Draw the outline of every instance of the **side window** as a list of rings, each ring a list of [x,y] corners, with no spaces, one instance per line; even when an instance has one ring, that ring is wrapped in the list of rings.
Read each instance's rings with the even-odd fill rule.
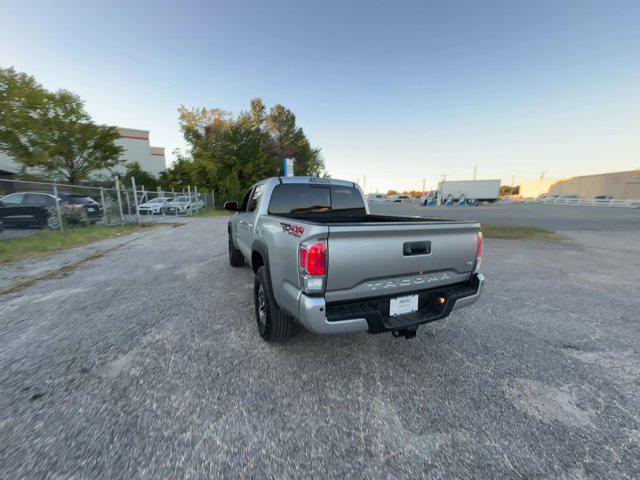
[[[22,202],[24,195],[23,193],[15,193],[17,194],[12,194],[2,198],[2,202],[5,204],[9,205],[13,205],[22,203]]]
[[[253,192],[249,205],[248,211],[250,212],[254,212],[258,207],[264,191],[264,184],[263,184],[256,186]]]
[[[246,211],[250,196],[253,189],[249,189],[245,195],[241,203],[238,211],[240,212],[244,212]]]
[[[47,201],[46,201],[48,197],[46,195],[38,194],[26,194],[25,197],[24,203],[31,205],[38,206],[43,206],[47,205]]]

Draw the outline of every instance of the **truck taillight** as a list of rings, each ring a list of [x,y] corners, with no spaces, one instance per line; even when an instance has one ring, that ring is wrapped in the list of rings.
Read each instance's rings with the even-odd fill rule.
[[[300,250],[300,267],[310,275],[326,275],[326,241],[320,241],[312,244],[301,245]]]
[[[475,264],[474,271],[475,272],[479,271],[481,264],[482,255],[483,243],[483,236],[482,232],[478,232],[477,235],[477,249],[476,260]]]
[[[327,267],[326,263],[327,259],[326,253],[327,249],[327,244],[325,240],[314,241],[301,244],[299,250],[299,262],[301,285],[303,290],[308,293],[318,293],[324,291],[325,281],[325,276],[327,272]]]

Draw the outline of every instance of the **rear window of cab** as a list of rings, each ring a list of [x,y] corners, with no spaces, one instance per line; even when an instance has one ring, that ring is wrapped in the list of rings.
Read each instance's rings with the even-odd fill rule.
[[[273,189],[268,209],[268,214],[279,215],[295,215],[324,214],[328,213],[353,215],[366,213],[364,201],[359,191],[355,187],[331,185],[289,184],[279,184]]]

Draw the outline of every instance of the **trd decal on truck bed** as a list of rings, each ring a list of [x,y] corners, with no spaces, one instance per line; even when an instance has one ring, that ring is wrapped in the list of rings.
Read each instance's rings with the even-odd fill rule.
[[[281,223],[282,231],[299,238],[304,233],[305,229],[304,227],[298,225],[294,225],[283,223]]]

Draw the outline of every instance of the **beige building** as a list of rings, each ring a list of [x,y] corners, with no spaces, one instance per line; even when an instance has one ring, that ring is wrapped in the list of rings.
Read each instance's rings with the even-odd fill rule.
[[[142,169],[156,176],[166,169],[166,162],[164,148],[151,146],[149,140],[149,130],[142,130],[117,127],[121,137],[116,142],[117,145],[124,147],[123,157],[127,164],[135,162],[139,163]]]
[[[519,196],[523,198],[535,198],[548,193],[552,185],[562,180],[554,179],[548,179],[540,178],[542,179],[521,182],[519,185],[520,188],[519,192]]]
[[[640,170],[581,176],[560,180],[550,185],[548,194],[572,195],[576,195],[581,198],[592,198],[598,195],[607,195],[611,196],[615,199],[640,199]]]
[[[120,137],[115,143],[125,149],[122,156],[127,164],[138,162],[143,170],[148,172],[156,176],[167,168],[165,156],[164,148],[151,146],[149,140],[149,130],[143,130],[117,127]],[[0,178],[10,178],[19,172],[20,167],[12,158],[1,152],[0,153]],[[119,167],[118,171],[123,174],[127,167]]]

